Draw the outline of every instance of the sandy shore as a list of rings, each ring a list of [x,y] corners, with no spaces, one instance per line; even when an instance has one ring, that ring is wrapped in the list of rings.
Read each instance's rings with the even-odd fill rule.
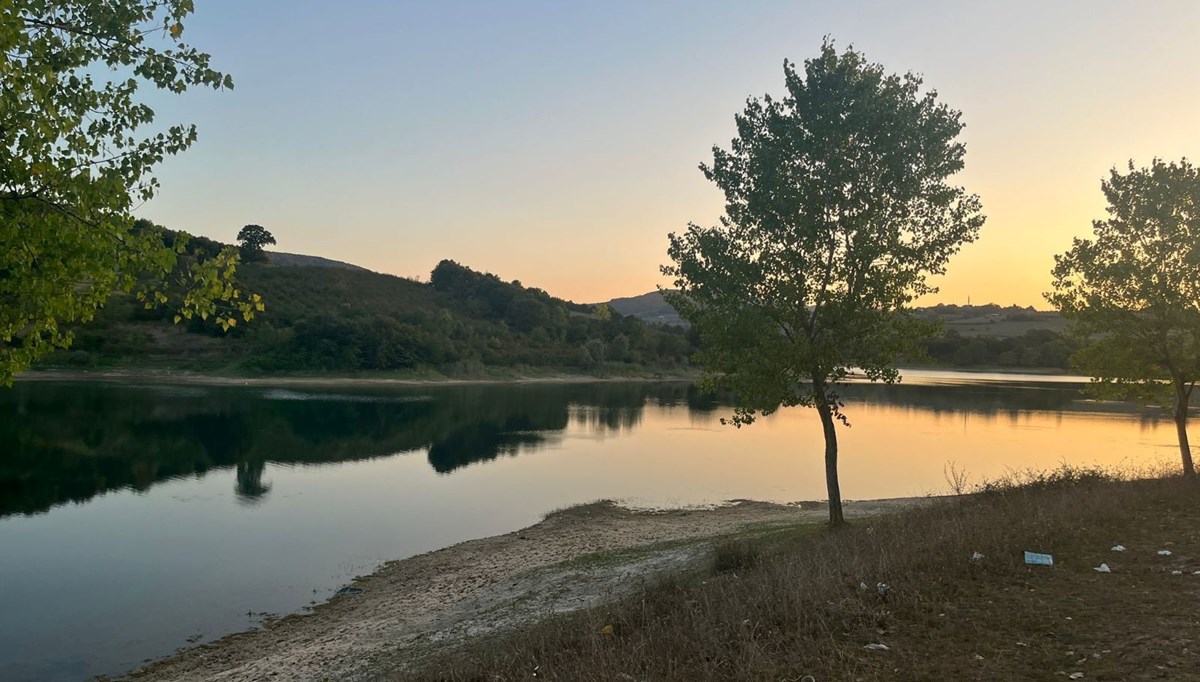
[[[604,501],[553,513],[543,521],[522,531],[472,541],[389,564],[352,584],[362,593],[338,595],[307,614],[290,615],[258,629],[231,635],[210,644],[184,651],[133,673],[128,678],[142,681],[379,679],[427,654],[481,635],[556,613],[593,605],[629,590],[647,577],[702,561],[708,550],[704,540],[741,531],[824,520],[828,514],[824,503],[769,504],[746,501],[707,510],[631,511]],[[863,516],[890,512],[919,502],[909,499],[846,503],[846,516]]]

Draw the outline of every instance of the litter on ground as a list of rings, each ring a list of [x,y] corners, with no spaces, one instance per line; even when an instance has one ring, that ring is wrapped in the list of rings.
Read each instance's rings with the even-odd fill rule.
[[[1053,555],[1024,551],[1024,563],[1031,565],[1040,565],[1053,566]]]

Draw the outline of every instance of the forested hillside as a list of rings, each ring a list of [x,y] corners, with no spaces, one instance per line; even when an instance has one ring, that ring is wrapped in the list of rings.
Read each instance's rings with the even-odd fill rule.
[[[83,368],[150,367],[244,373],[289,372],[429,371],[458,376],[478,375],[491,368],[578,371],[678,371],[686,368],[694,347],[685,329],[650,324],[614,312],[606,306],[581,305],[445,260],[435,268],[428,283],[358,269],[250,263],[238,269],[238,286],[262,296],[267,309],[251,323],[223,332],[214,323],[197,318],[172,325],[170,310],[146,310],[130,297],[115,297],[94,323],[79,327],[71,350],[55,354],[42,366]]]
[[[171,309],[146,309],[131,296],[115,295],[95,322],[78,327],[72,349],[56,353],[41,363],[42,367],[101,369],[129,366],[241,374],[394,372],[425,373],[469,377],[499,371],[624,372],[678,372],[686,369],[699,341],[657,292],[596,305],[575,303],[447,260],[436,265],[428,283],[373,272],[345,263],[318,257],[268,252],[266,262],[243,263],[238,270],[238,286],[263,297],[267,308],[253,322],[224,331],[213,321],[196,318],[173,325]],[[922,343],[925,357],[906,358],[905,364],[1066,370],[1077,343],[1061,333],[1065,324],[1060,315],[1016,307],[942,305],[916,310],[918,316],[942,323],[943,333]],[[226,245],[201,237],[193,237],[187,247],[194,258],[211,258]],[[141,228],[162,230],[168,246],[178,235],[146,221]]]

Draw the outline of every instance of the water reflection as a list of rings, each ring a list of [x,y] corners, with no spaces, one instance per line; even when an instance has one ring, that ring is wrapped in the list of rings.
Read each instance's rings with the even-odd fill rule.
[[[191,389],[84,384],[25,383],[0,396],[0,515],[40,513],[65,502],[81,502],[118,488],[144,491],[159,482],[233,467],[239,499],[249,502],[261,501],[272,489],[262,478],[267,463],[306,464],[344,462],[424,449],[433,470],[447,474],[470,464],[536,450],[556,441],[572,420],[596,432],[635,429],[647,404],[706,403],[693,387],[685,385],[588,385],[529,387],[480,386],[351,394],[231,388]]]
[[[824,496],[820,425],[810,409],[784,410],[740,432],[717,423],[731,408],[730,396],[708,396],[685,384],[458,386],[358,391],[235,387],[215,388],[32,383],[0,392],[0,638],[0,680],[75,680],[127,671],[148,657],[249,626],[246,613],[293,613],[382,562],[528,526],[551,509],[605,497],[647,506],[704,504],[738,497],[786,502]],[[843,491],[858,499],[946,492],[944,464],[954,460],[977,481],[1017,468],[1177,461],[1173,425],[1157,412],[1082,400],[1077,386],[1036,381],[1018,385],[996,381],[947,385],[849,385],[843,393],[853,428],[841,430]]]
[[[533,452],[559,442],[570,424],[595,437],[637,430],[648,405],[685,407],[695,423],[707,426],[733,403],[728,396],[706,395],[686,384],[618,384],[448,387],[324,394],[313,390],[135,387],[101,384],[26,383],[0,394],[0,516],[41,513],[66,502],[80,502],[119,488],[143,491],[162,481],[233,468],[238,500],[251,504],[263,502],[273,489],[263,478],[268,463],[315,464],[367,459],[423,450],[433,471],[446,475],[471,464]],[[896,385],[851,384],[842,390],[852,424],[871,406],[931,414],[936,419],[951,417],[1018,420],[1030,412],[1136,413],[1144,428],[1158,423],[1162,414],[1124,404],[1084,401],[1077,386],[1058,384],[1012,384],[926,385],[907,383]]]

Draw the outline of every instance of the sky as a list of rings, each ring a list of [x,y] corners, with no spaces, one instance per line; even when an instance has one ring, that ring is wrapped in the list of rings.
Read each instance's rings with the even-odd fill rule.
[[[161,123],[195,122],[200,130],[196,145],[158,168],[162,192],[137,213],[170,227],[231,242],[243,224],[258,223],[274,233],[281,251],[326,256],[383,272],[424,279],[444,257],[583,303],[643,293],[662,284],[668,233],[718,221],[723,196],[698,170],[716,144],[727,148],[746,98],[783,91],[782,62],[814,57],[826,35],[896,72],[919,72],[942,101],[963,112],[966,168],[954,181],[981,196],[987,220],[978,240],[953,258],[928,303],[1000,303],[1045,308],[1053,257],[1105,215],[1100,180],[1115,166],[1200,155],[1200,3],[1191,0],[946,2],[662,1],[427,2],[295,0],[200,0],[183,36],[235,79],[234,91],[150,95]]]

